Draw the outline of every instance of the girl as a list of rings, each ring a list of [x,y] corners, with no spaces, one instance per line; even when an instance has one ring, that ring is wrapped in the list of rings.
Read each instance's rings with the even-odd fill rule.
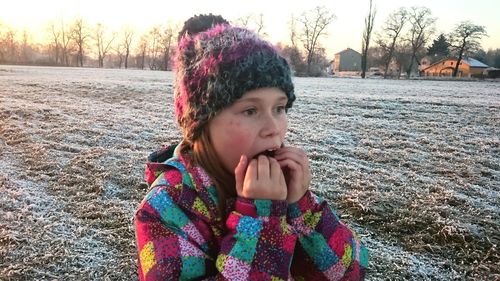
[[[367,263],[367,251],[350,229],[341,222],[327,203],[314,195],[309,189],[311,175],[307,156],[301,148],[283,146],[287,125],[287,110],[292,107],[295,98],[289,65],[271,45],[247,30],[226,25],[218,25],[208,31],[184,36],[179,42],[176,61],[176,81],[174,96],[177,121],[183,134],[183,141],[173,150],[172,157],[161,154],[162,163],[150,163],[147,175],[156,177],[149,192],[139,207],[135,219],[139,261],[139,275],[141,280],[292,280],[363,280]]]

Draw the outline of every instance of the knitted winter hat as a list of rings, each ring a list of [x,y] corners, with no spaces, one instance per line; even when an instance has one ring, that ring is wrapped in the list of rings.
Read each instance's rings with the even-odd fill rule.
[[[252,32],[245,29],[226,25],[218,25],[205,32],[199,33],[194,36],[186,36],[181,39],[178,46],[176,57],[176,80],[174,94],[175,112],[177,121],[184,135],[184,139],[192,142],[198,138],[207,122],[223,109],[232,104],[245,93],[251,90],[268,87],[277,87],[284,91],[288,99],[287,108],[291,107],[295,99],[294,90],[289,66],[285,59],[278,54],[275,48]]]

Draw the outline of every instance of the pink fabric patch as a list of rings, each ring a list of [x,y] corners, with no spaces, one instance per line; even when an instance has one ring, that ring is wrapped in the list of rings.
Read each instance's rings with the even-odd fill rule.
[[[242,261],[231,256],[227,256],[226,263],[225,261],[224,267],[224,271],[223,269],[222,275],[231,280],[248,280],[248,275],[250,271],[250,265]]]
[[[231,230],[235,230],[239,221],[240,217],[241,216],[236,215],[232,213],[231,213],[228,218],[226,222],[226,224],[227,228]]]
[[[307,235],[311,233],[312,231],[305,223],[303,217],[304,216],[301,216],[297,218],[292,220],[292,224],[293,228],[301,234],[303,235]]]
[[[332,236],[330,238],[328,242],[329,247],[333,249],[336,255],[341,258],[344,254],[345,246],[347,244],[351,244],[350,242],[352,237],[352,233],[351,232],[345,225],[341,224],[339,224],[336,229]]]
[[[189,235],[187,236],[191,238],[199,245],[203,244],[205,241],[203,237],[196,227],[191,223],[187,223],[183,228],[183,230]]]
[[[341,262],[337,262],[332,266],[325,272],[325,275],[329,277],[330,280],[339,280],[343,277],[346,270],[347,269],[343,266]],[[352,279],[347,279],[350,280]]]
[[[244,202],[240,200],[236,200],[235,205],[235,210],[240,213],[244,215],[253,217],[257,217],[256,207],[252,204],[248,202]]]
[[[296,236],[290,235],[286,236],[285,236],[283,240],[283,249],[289,253],[293,253],[295,247],[296,241]]]
[[[172,237],[168,237],[160,239],[153,241],[154,248],[155,254],[157,260],[160,260],[171,257],[178,257],[179,255],[180,247],[179,242],[177,237],[173,236]]]
[[[204,257],[205,256],[203,252],[198,248],[196,247],[191,243],[183,238],[179,238],[179,240],[181,256],[202,257]]]

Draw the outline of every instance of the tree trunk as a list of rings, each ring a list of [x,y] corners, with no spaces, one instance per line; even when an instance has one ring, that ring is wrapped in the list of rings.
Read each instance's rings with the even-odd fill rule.
[[[458,59],[452,74],[453,77],[457,77],[458,72],[460,63],[462,59],[466,43],[465,44],[465,39],[461,46],[459,50],[459,54]]]
[[[367,59],[370,40],[371,34],[373,27],[374,19],[375,15],[375,11],[372,11],[372,0],[370,0],[369,13],[367,17],[365,19],[365,29],[363,33],[362,48],[361,69],[361,78],[365,78],[366,74],[367,64]]]
[[[460,51],[459,56],[454,69],[452,77],[457,77],[458,72],[460,63],[461,63],[462,58],[463,54],[463,51]]]
[[[365,52],[366,53],[362,55],[361,62],[361,66],[362,70],[361,74],[361,78],[365,78],[366,74],[367,60],[367,53]]]
[[[128,67],[128,63],[129,51],[127,50],[125,57],[124,66],[126,70]]]

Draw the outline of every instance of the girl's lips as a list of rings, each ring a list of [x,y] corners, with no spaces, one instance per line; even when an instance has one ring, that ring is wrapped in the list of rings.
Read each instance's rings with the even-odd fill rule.
[[[263,155],[267,157],[274,157],[275,155],[276,150],[266,150],[264,151],[260,153],[259,153],[253,157],[253,159],[257,159],[260,155]]]

